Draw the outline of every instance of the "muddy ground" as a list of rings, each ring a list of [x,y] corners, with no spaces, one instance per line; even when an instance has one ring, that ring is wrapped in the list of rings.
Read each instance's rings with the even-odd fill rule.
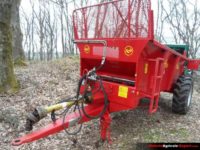
[[[24,150],[57,149],[62,150],[75,149],[79,150],[92,149],[114,149],[112,150],[121,149],[135,149],[135,144],[139,142],[200,142],[200,82],[196,78],[191,109],[187,115],[176,115],[171,112],[171,101],[172,95],[164,93],[161,96],[158,111],[152,115],[148,115],[146,107],[114,114],[111,128],[112,145],[104,144],[98,147],[96,143],[99,139],[99,120],[94,120],[84,124],[83,128],[79,134],[75,136],[69,136],[64,131],[32,143],[16,147],[10,145],[11,140],[21,135],[25,134],[24,128],[25,120],[27,112],[34,109],[34,107],[39,106],[52,104],[58,101],[62,98],[74,95],[79,77],[79,64],[78,57],[69,57],[67,58],[50,62],[33,62],[25,67],[17,67],[15,70],[17,78],[20,82],[21,90],[15,94],[0,95],[0,99],[1,103],[0,108],[0,149],[4,150],[17,149]],[[34,127],[35,131],[49,122],[51,123],[50,116],[39,123]]]

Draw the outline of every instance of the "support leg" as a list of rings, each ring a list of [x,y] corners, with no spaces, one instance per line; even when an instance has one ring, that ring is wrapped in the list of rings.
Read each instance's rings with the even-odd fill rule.
[[[105,113],[100,119],[101,135],[101,138],[103,141],[108,140],[109,143],[111,143],[110,133],[110,129],[111,119],[109,111],[106,111]]]
[[[160,95],[155,95],[157,96],[152,97],[150,100],[149,113],[151,114],[156,112],[158,108],[159,96]]]

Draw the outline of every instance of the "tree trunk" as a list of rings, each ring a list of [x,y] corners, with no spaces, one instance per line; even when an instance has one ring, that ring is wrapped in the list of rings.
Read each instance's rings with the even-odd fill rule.
[[[12,41],[10,24],[11,22],[11,13],[12,1],[1,1],[0,4],[0,92],[14,92],[18,89],[18,85],[15,77],[13,69],[12,52]]]
[[[13,53],[14,63],[18,65],[24,65],[25,58],[24,51],[22,45],[23,36],[21,31],[20,22],[19,8],[20,6],[21,0],[14,0],[11,8],[11,27],[12,35],[13,41],[12,39]]]

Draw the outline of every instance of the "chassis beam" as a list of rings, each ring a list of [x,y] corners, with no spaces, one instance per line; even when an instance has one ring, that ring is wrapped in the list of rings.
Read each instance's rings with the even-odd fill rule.
[[[61,118],[57,120],[42,128],[41,129],[28,134],[21,137],[13,140],[12,143],[13,146],[18,146],[22,144],[32,142],[39,139],[43,138],[61,131],[64,130],[64,125],[65,127],[66,128],[71,127],[78,123],[78,124],[86,122],[91,120],[84,115],[82,111],[81,112],[82,115],[80,120],[80,116],[78,110],[77,111],[72,113],[67,116],[66,116],[64,124],[63,123],[63,118]],[[89,115],[90,115],[94,116],[99,114],[103,107],[103,105],[101,106],[95,106],[89,105],[85,107],[85,109]],[[105,129],[104,130],[105,132]]]

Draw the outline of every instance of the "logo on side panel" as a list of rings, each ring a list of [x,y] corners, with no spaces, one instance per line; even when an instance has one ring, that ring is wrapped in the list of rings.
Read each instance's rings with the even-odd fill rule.
[[[124,50],[124,54],[127,56],[129,56],[133,55],[134,50],[132,46],[128,45],[129,46],[126,46]]]
[[[88,54],[90,53],[90,49],[89,45],[85,45],[84,47],[84,51],[87,55]]]

